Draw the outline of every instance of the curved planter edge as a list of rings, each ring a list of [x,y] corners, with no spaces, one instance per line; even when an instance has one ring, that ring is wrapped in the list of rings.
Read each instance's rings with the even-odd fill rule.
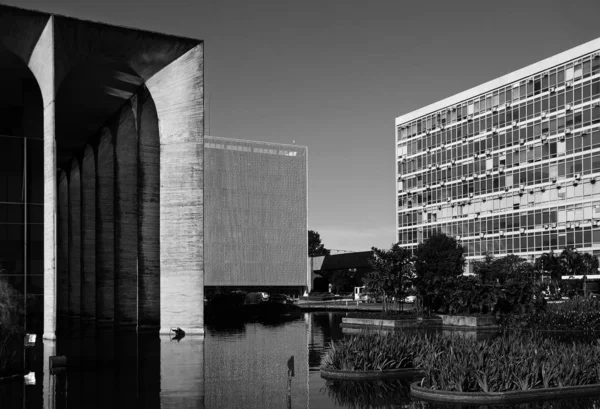
[[[575,386],[546,388],[521,391],[499,392],[465,392],[434,390],[419,386],[417,382],[413,382],[410,387],[411,395],[416,398],[431,401],[482,404],[499,404],[542,400],[546,400],[600,395],[600,384]]]
[[[423,375],[424,371],[414,368],[405,368],[389,370],[375,371],[361,371],[341,370],[331,369],[320,367],[320,376],[325,379],[338,380],[378,380],[401,379],[405,379],[412,378]]]

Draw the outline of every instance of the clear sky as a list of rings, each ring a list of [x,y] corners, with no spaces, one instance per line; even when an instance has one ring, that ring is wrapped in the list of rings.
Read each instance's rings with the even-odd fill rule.
[[[394,119],[398,116],[596,38],[600,36],[600,0],[455,1],[347,0],[109,0],[0,0],[1,3],[93,20],[197,38],[205,40],[205,85],[209,135],[307,145],[309,154],[309,228],[318,231],[327,248],[348,250],[368,250],[371,246],[389,247],[395,239],[395,179]]]

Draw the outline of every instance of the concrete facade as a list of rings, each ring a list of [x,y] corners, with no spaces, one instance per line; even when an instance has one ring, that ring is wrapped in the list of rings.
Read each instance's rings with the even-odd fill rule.
[[[600,256],[600,184],[595,182],[600,175],[600,38],[574,48],[428,106],[396,118],[396,151],[397,237],[401,245],[412,249],[434,231],[442,231],[457,238],[464,246],[468,264],[489,254],[500,256],[515,254],[532,260],[544,253],[571,247]]]
[[[203,333],[204,242],[203,231],[203,136],[203,41],[107,25],[0,5],[0,52],[11,57],[11,66],[4,57],[0,62],[4,82],[19,81],[25,77],[33,79],[40,104],[15,108],[22,123],[36,125],[39,131],[33,137],[18,127],[4,127],[7,137],[43,139],[43,338],[56,338],[58,317],[63,316],[126,330],[168,332],[170,327],[181,327],[190,335]],[[35,266],[24,254],[24,263],[14,260],[0,261],[26,277]],[[26,196],[23,202],[25,226],[30,222]]]

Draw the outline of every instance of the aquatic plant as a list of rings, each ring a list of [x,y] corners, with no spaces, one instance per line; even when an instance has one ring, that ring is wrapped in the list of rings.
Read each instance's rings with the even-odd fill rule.
[[[500,392],[593,384],[600,383],[600,342],[596,341],[592,344],[580,343],[565,344],[550,338],[543,339],[535,334],[521,335],[509,334],[487,342],[482,342],[466,339],[450,338],[447,348],[441,351],[427,351],[420,362],[426,374],[421,383],[433,389],[466,392]]]
[[[422,333],[416,334],[390,333],[384,334],[366,333],[357,336],[353,336],[337,343],[332,342],[322,357],[322,366],[332,369],[368,371],[407,368],[414,368],[414,357],[419,354],[424,343],[423,339],[428,336]]]
[[[386,334],[367,333],[351,337],[337,343],[332,343],[323,356],[322,366],[332,369],[358,371],[410,368],[421,368],[425,373],[420,383],[432,389],[465,392],[500,392],[595,384],[600,382],[600,339],[590,343],[578,342],[566,343],[534,333],[507,333],[493,340],[481,341],[454,336],[447,337],[437,334],[395,332]]]

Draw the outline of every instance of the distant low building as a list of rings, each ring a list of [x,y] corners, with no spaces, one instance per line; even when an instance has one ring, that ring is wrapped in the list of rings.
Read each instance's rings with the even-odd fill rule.
[[[326,256],[312,257],[310,259],[312,291],[317,292],[327,292],[329,289],[329,283],[326,277],[327,273],[340,272],[345,272],[362,276],[372,271],[368,261],[373,254],[373,251],[365,251],[361,252],[354,252],[331,255]]]

